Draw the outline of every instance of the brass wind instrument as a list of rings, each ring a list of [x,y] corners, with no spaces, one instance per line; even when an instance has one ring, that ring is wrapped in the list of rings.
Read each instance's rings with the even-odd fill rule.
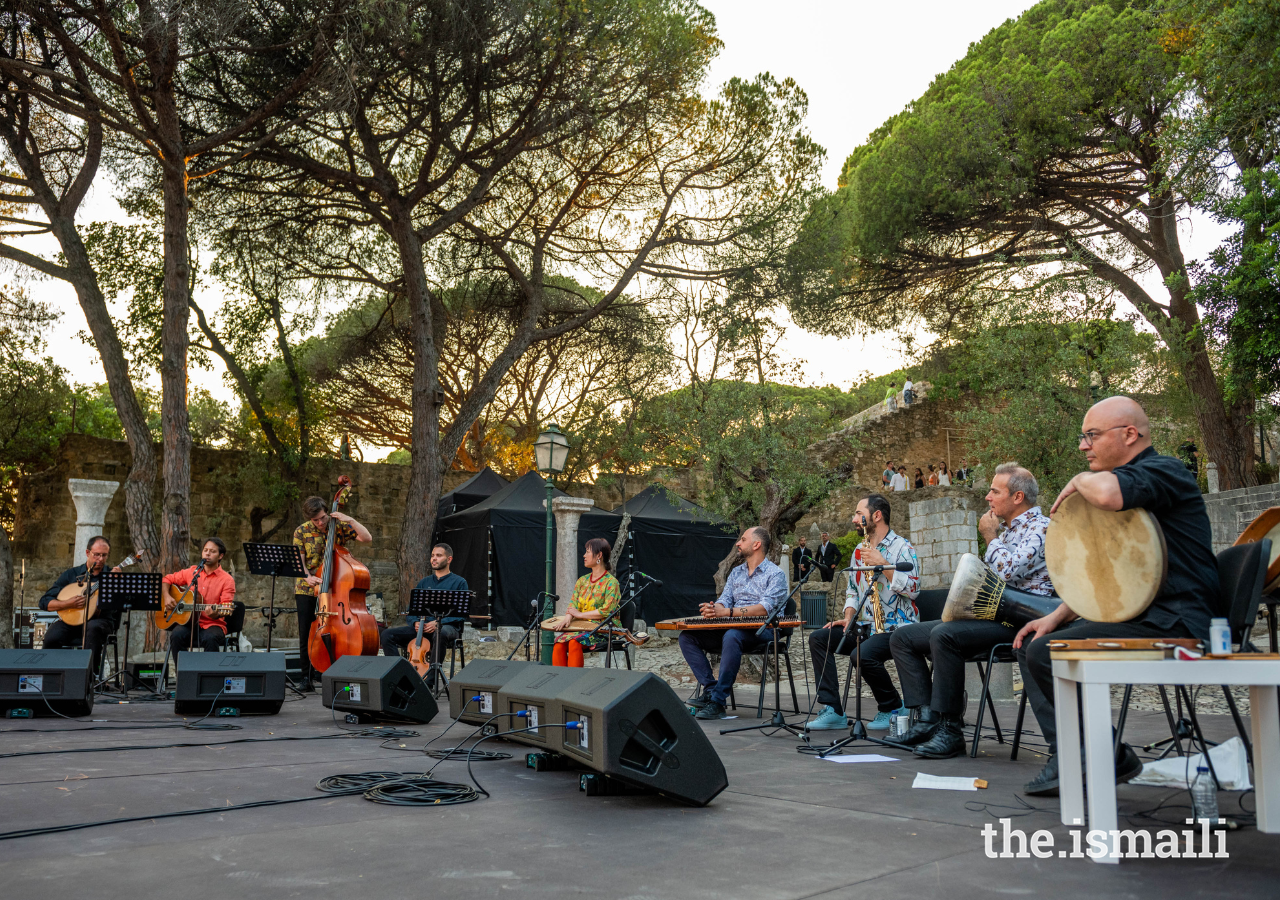
[[[871,585],[871,592],[868,599],[871,606],[874,633],[884,633],[885,629],[884,610],[878,591],[878,585],[874,577],[874,573],[850,573],[854,574],[864,574],[872,576]],[[858,550],[870,547],[868,539],[864,537],[863,541],[858,545]]]

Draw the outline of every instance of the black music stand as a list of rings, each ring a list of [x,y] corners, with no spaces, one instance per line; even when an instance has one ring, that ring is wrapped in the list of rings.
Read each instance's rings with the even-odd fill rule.
[[[439,621],[446,617],[469,618],[471,604],[475,598],[475,592],[470,590],[441,590],[416,588],[411,591],[409,606],[405,614],[428,620]],[[434,658],[432,668],[436,670],[434,694],[438,698],[443,681],[447,686],[447,679],[439,671],[440,658],[442,653],[441,641],[437,640],[432,642],[431,652]]]
[[[287,545],[247,542],[242,544],[247,558],[250,574],[270,576],[272,580],[269,607],[263,614],[267,619],[268,636],[266,650],[271,651],[273,631],[279,614],[288,614],[288,609],[277,612],[274,606],[274,595],[277,577],[306,578],[310,573],[306,568],[301,548],[292,544]],[[307,635],[299,634],[300,644],[308,639]]]
[[[99,578],[98,607],[106,613],[125,612],[126,634],[123,667],[109,679],[100,682],[99,686],[107,684],[111,680],[119,678],[119,689],[127,694],[128,688],[123,673],[133,674],[129,671],[129,645],[131,633],[131,614],[134,609],[149,611],[159,610],[162,606],[161,597],[162,576],[158,573],[136,572],[116,572],[106,571]]]

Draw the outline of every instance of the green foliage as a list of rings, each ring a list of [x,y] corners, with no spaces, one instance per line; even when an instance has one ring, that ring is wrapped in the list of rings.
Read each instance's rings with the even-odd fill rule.
[[[853,552],[863,539],[855,530],[850,530],[845,533],[835,538],[834,542],[840,553],[840,558],[844,561],[842,565],[851,565],[853,558]]]
[[[1222,347],[1226,384],[1230,398],[1274,395],[1280,391],[1280,172],[1248,170],[1240,177],[1241,194],[1218,204],[1220,219],[1240,221],[1242,227],[1210,255],[1206,263],[1193,269],[1198,284],[1192,296],[1204,309],[1205,327]],[[1257,240],[1246,241],[1249,234],[1257,235]]]
[[[1085,467],[1078,449],[1078,436],[1085,411],[1097,400],[1120,393],[1140,398],[1153,420],[1153,437],[1160,452],[1173,453],[1181,440],[1197,436],[1186,407],[1164,400],[1166,394],[1178,395],[1172,355],[1161,349],[1153,335],[1136,330],[1132,322],[1113,320],[1108,306],[1088,302],[1072,307],[1055,297],[1042,295],[1039,302],[1013,305],[989,317],[983,327],[968,331],[937,353],[932,365],[939,370],[932,377],[934,396],[968,400],[956,415],[981,466],[988,473],[1001,462],[1018,461],[1038,478],[1043,498],[1052,498],[1070,478]]]

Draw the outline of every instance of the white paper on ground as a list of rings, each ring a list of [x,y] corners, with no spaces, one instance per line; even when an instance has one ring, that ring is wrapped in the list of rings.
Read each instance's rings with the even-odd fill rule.
[[[1252,786],[1248,770],[1246,750],[1238,735],[1210,750],[1210,756],[1221,790],[1249,790]],[[1202,752],[1190,757],[1173,757],[1146,763],[1140,775],[1131,780],[1130,784],[1179,788],[1185,789],[1189,787],[1187,777],[1194,779],[1198,766],[1205,765]]]
[[[852,763],[900,761],[899,759],[876,754],[856,754],[852,755],[835,755],[816,758],[838,763]]]
[[[918,772],[912,786],[914,788],[941,790],[972,791],[978,790],[974,777],[934,776]]]

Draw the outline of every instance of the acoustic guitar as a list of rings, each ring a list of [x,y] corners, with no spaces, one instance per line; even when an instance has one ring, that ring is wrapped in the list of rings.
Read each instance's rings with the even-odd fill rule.
[[[72,600],[83,597],[87,599],[85,606],[59,609],[55,612],[63,622],[70,626],[79,626],[95,616],[97,605],[97,599],[100,581],[86,572],[84,579],[63,588],[55,598],[62,601]],[[125,569],[139,562],[145,555],[145,551],[139,551],[135,554],[128,556],[118,564],[116,568]]]
[[[189,586],[185,588],[167,583],[164,587],[166,597],[177,601],[171,609],[162,608],[153,613],[153,619],[158,629],[166,630],[176,625],[187,625],[190,621],[193,612],[217,611],[223,616],[229,616],[235,608],[231,605],[207,604],[200,602],[198,591]]]

